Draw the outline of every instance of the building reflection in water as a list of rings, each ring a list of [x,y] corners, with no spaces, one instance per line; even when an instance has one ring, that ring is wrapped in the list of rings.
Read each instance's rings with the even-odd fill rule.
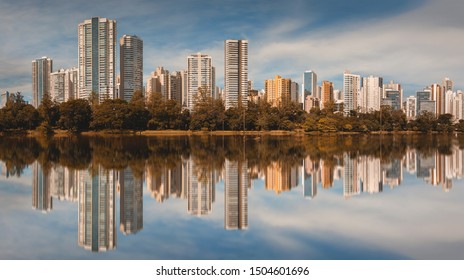
[[[116,205],[116,189],[120,195],[120,230],[124,235],[134,234],[143,230],[143,184],[145,179],[148,191],[159,204],[174,198],[185,200],[189,215],[202,216],[211,214],[215,200],[215,188],[220,179],[224,181],[224,228],[228,230],[245,230],[249,227],[248,210],[248,197],[253,179],[264,181],[265,190],[270,190],[277,194],[293,190],[301,185],[304,198],[316,198],[319,192],[330,191],[336,181],[340,181],[344,199],[364,194],[376,194],[385,191],[385,187],[395,188],[403,184],[403,170],[432,186],[439,187],[446,192],[451,191],[454,178],[464,178],[464,151],[454,144],[445,154],[435,149],[418,149],[406,147],[404,154],[381,158],[374,153],[345,152],[334,154],[305,154],[296,159],[297,165],[276,157],[264,163],[257,161],[224,159],[224,165],[213,164],[204,158],[192,155],[177,156],[177,160],[168,160],[144,165],[136,177],[131,168],[116,171],[94,164],[87,169],[79,171],[50,162],[43,165],[36,161],[32,164],[32,208],[47,213],[53,209],[53,200],[64,200],[78,203],[78,245],[86,249],[97,252],[115,249],[116,245],[115,211]],[[5,162],[1,162],[1,173],[7,177],[8,171]]]
[[[224,221],[225,229],[232,230],[236,229],[240,230],[244,230],[248,228],[248,189],[251,183],[249,179],[248,172],[247,162],[243,161],[239,162],[235,161],[230,161],[226,159],[225,161],[224,192]]]
[[[122,171],[117,171],[117,188],[120,194],[120,231],[126,235],[136,233],[143,229],[143,181],[142,177],[138,178],[135,177],[133,172],[130,168],[126,168]]]
[[[99,166],[92,166],[87,170],[78,172],[79,203],[78,204],[78,244],[86,249],[95,252],[110,250],[115,249],[116,245],[115,214],[115,176],[114,171],[106,170]]]
[[[282,192],[289,191],[293,188],[297,187],[299,182],[300,174],[299,176],[300,170],[299,166],[291,166],[284,162],[280,161],[276,161],[270,163],[265,169],[265,186],[266,190],[274,190],[275,194],[279,194]]]
[[[201,216],[209,214],[212,210],[212,205],[215,199],[215,176],[214,171],[208,169],[207,167],[198,165],[191,157],[187,163],[187,169],[188,173],[187,182],[187,191],[188,209],[188,213],[192,215]]]
[[[50,187],[50,168],[43,169],[42,165],[35,161],[33,164],[33,173],[32,196],[32,208],[46,213],[52,210],[52,199]]]

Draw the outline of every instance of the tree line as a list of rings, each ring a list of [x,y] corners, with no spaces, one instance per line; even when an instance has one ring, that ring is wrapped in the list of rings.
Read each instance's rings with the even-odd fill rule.
[[[276,107],[262,99],[257,102],[248,102],[247,107],[243,106],[233,107],[226,110],[222,100],[212,98],[207,92],[199,90],[192,112],[182,108],[180,104],[173,100],[166,100],[161,94],[157,93],[145,98],[142,92],[136,91],[129,102],[119,99],[106,99],[100,103],[93,93],[88,100],[80,99],[74,99],[59,104],[51,100],[49,95],[45,94],[40,105],[37,109],[25,101],[21,93],[12,94],[7,102],[5,107],[0,110],[0,131],[36,130],[45,134],[53,133],[54,129],[62,129],[74,133],[86,131],[94,131],[111,130],[115,131],[130,130],[140,131],[149,130],[202,130],[206,131],[225,130],[243,131],[284,130],[298,130],[308,132],[362,132],[385,131],[412,131],[427,132],[436,131],[441,132],[464,131],[464,120],[454,121],[452,114],[444,114],[437,117],[432,113],[424,112],[417,116],[415,120],[407,120],[406,116],[402,110],[394,110],[388,106],[382,106],[381,110],[364,113],[352,111],[347,115],[335,110],[335,104],[328,102],[324,109],[314,108],[307,114],[297,102],[285,102]]]

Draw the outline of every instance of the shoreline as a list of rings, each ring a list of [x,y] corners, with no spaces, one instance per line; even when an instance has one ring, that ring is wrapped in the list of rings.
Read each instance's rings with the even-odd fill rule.
[[[111,130],[99,131],[88,131],[77,134],[72,134],[65,130],[54,130],[50,137],[67,137],[79,135],[84,136],[143,136],[148,137],[171,136],[196,136],[200,135],[219,136],[254,136],[258,137],[263,136],[295,136],[299,137],[312,136],[333,136],[356,135],[412,135],[443,134],[441,135],[452,134],[456,135],[462,133],[456,131],[448,133],[436,132],[430,132],[426,133],[418,131],[384,131],[362,132],[320,132],[316,131],[312,132],[305,132],[301,130],[287,131],[282,130],[262,131],[209,131],[174,130],[157,130],[135,131],[130,130],[116,131]],[[16,131],[0,132],[0,136],[24,136],[28,137],[47,136],[35,130],[29,131]]]

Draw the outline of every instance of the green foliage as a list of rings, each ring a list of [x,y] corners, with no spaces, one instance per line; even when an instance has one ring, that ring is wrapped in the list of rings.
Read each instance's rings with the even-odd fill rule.
[[[39,115],[42,122],[46,123],[47,126],[51,126],[52,127],[56,126],[60,116],[59,104],[56,103],[52,101],[49,95],[50,94],[44,94],[42,101],[38,108]]]
[[[90,124],[90,127],[95,130],[102,130],[106,129],[113,130],[117,130],[128,129],[128,123],[127,119],[130,114],[130,110],[128,104],[125,100],[117,99],[105,99],[102,103],[94,108],[93,114],[93,118]]]
[[[195,130],[208,129],[209,131],[222,129],[225,119],[225,109],[222,100],[214,99],[207,91],[200,88],[198,93],[196,97],[194,109],[192,115],[191,113],[190,129]]]
[[[148,109],[151,116],[148,122],[148,128],[156,130],[171,129],[186,129],[188,126],[188,115],[181,111],[181,106],[174,100],[165,100],[160,93],[153,93],[150,97],[148,103]]]
[[[88,101],[83,99],[75,99],[60,104],[59,111],[60,109],[60,119],[58,123],[61,128],[69,131],[75,133],[81,132],[89,129],[90,123],[92,116],[92,111]]]
[[[31,105],[26,103],[21,93],[17,92],[16,94],[12,94],[5,107],[1,109],[0,118],[0,126],[2,130],[18,129],[22,130],[26,130],[35,129],[39,125],[40,119],[38,111]]]

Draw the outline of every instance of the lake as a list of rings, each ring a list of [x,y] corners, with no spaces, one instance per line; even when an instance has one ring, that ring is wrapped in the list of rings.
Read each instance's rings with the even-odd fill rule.
[[[203,136],[148,137],[137,136],[35,138],[29,137],[0,137],[0,259],[161,259],[223,259],[232,260],[255,259],[299,259],[334,260],[357,259],[464,259],[464,137],[451,135],[348,135],[326,136]]]

